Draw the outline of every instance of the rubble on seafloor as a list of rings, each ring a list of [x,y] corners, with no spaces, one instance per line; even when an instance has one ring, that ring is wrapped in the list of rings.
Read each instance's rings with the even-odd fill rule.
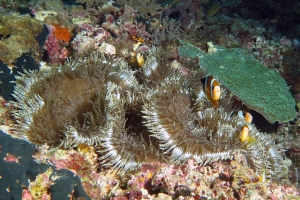
[[[299,195],[297,189],[287,183],[280,184],[275,182],[272,182],[248,167],[245,160],[242,155],[238,155],[235,160],[229,161],[218,161],[206,166],[200,166],[192,159],[188,160],[186,164],[179,166],[160,163],[143,164],[140,170],[134,173],[121,178],[116,176],[115,172],[108,169],[102,168],[101,172],[97,172],[97,166],[95,158],[95,152],[87,146],[78,151],[72,150],[50,150],[46,144],[38,148],[37,152],[34,156],[38,163],[51,163],[55,169],[68,169],[74,173],[80,178],[83,188],[92,199],[104,199],[108,197],[115,199],[120,199],[124,198],[133,199],[158,199],[164,194],[164,198],[193,199],[205,198],[224,199],[263,199],[272,198],[277,199],[288,198],[292,199]]]
[[[299,199],[300,138],[299,119],[300,97],[299,55],[298,28],[292,29],[291,24],[296,23],[297,19],[290,16],[276,4],[262,5],[279,13],[275,18],[263,20],[256,16],[246,19],[249,13],[242,3],[215,1],[160,1],[148,0],[143,2],[132,0],[102,1],[98,0],[78,0],[73,4],[67,1],[30,0],[27,5],[22,1],[14,1],[0,0],[0,50],[1,86],[0,115],[1,130],[7,134],[1,133],[0,150],[1,159],[0,172],[0,198],[33,199],[253,199]],[[164,59],[165,68],[160,73],[169,73],[168,68],[180,73],[185,78],[196,72],[201,65],[211,70],[207,74],[215,76],[225,86],[232,102],[232,114],[239,108],[253,113],[255,126],[267,135],[278,147],[284,168],[289,168],[287,177],[280,180],[271,179],[273,171],[251,168],[242,150],[231,159],[220,160],[201,165],[192,157],[183,163],[155,162],[139,163],[141,167],[122,175],[117,173],[118,160],[113,164],[114,168],[103,164],[99,158],[103,152],[97,151],[97,145],[93,145],[81,143],[74,145],[74,141],[64,142],[73,144],[66,147],[43,144],[34,145],[22,140],[11,138],[16,136],[16,121],[23,117],[26,125],[32,120],[25,114],[21,116],[12,116],[13,110],[23,110],[15,102],[12,96],[17,75],[38,68],[47,75],[49,69],[63,70],[63,66],[77,59],[83,63],[88,61],[93,52],[121,63],[125,61],[133,72],[143,72],[136,75],[138,81],[144,80],[140,76],[146,76],[156,70],[152,47],[163,50],[165,58],[157,56],[157,60]],[[228,62],[227,49],[237,49],[250,55],[262,67],[276,73],[276,82],[282,83],[280,89],[284,95],[272,100],[273,89],[265,94],[263,81],[251,102],[242,102],[252,95],[247,91],[246,98],[236,91],[245,91],[235,87],[248,78],[246,73],[235,79],[232,74],[223,75],[212,70],[202,62],[219,54]],[[187,46],[185,42],[180,43],[177,39],[188,42],[208,54],[201,58],[197,53],[198,60],[183,57],[179,49]],[[273,107],[269,113],[263,109],[278,101],[284,105],[283,98],[288,102],[289,113]],[[290,8],[293,15],[297,15],[296,9],[299,3],[282,4],[282,8]],[[34,84],[37,79],[30,81],[26,79],[24,88]],[[156,78],[142,82],[153,87]],[[276,157],[274,148],[268,148],[268,153]],[[154,150],[150,141],[145,152]],[[265,103],[260,105],[251,103],[260,99]],[[241,81],[231,88],[231,80]],[[285,85],[284,79],[289,84],[292,95]],[[153,67],[144,72],[143,66]],[[164,149],[162,153],[169,154],[169,149]],[[15,175],[10,169],[20,170]],[[238,63],[236,57],[229,62]],[[125,65],[120,64],[119,68],[127,69]],[[33,102],[22,101],[30,106]],[[253,11],[253,7],[248,4],[248,9]],[[249,141],[249,146],[258,141]],[[75,65],[68,65],[76,71]],[[285,26],[288,32],[282,32]],[[36,99],[40,97],[28,94]],[[135,107],[131,110],[139,110]]]

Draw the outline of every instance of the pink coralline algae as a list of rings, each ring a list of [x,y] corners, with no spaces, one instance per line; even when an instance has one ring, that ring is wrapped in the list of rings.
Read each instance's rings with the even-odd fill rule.
[[[33,197],[28,190],[29,189],[23,189],[22,194],[22,199],[25,200],[33,200],[34,198]]]
[[[59,150],[51,153],[51,151],[46,155],[46,147],[39,148],[36,158],[41,161],[46,157],[50,157],[49,160],[57,169],[68,169],[74,172],[81,178],[83,187],[88,194],[93,199],[101,199],[105,198],[118,199],[153,199],[157,198],[170,199],[174,198],[185,199],[213,198],[218,199],[284,199],[299,195],[299,193],[296,188],[288,184],[284,184],[278,185],[277,183],[266,180],[263,174],[258,174],[248,167],[246,162],[242,156],[237,156],[236,160],[214,162],[207,166],[200,166],[192,159],[188,160],[185,165],[172,165],[156,162],[143,164],[140,170],[121,179],[116,176],[114,172],[108,169],[102,168],[100,172],[97,172],[96,155],[91,147],[85,146],[79,148],[79,152],[72,150],[71,151]],[[165,194],[157,193],[162,190]]]
[[[97,171],[98,164],[97,163],[97,156],[94,151],[93,148],[83,144],[78,149],[78,151],[72,150],[65,150],[49,151],[49,146],[43,145],[39,147],[37,153],[34,157],[41,163],[51,163],[57,170],[64,169],[68,169],[81,178],[82,186],[88,195],[93,199],[101,199],[101,197],[106,197],[114,191],[115,195],[124,194],[124,191],[119,189],[119,181],[114,177],[112,173],[105,170],[99,173]]]
[[[165,191],[166,195],[165,198],[195,199],[211,197],[217,199],[246,199],[250,198],[259,199],[282,199],[294,196],[299,195],[297,189],[287,184],[283,185],[279,185],[276,183],[269,184],[268,180],[264,180],[263,175],[258,174],[249,168],[245,166],[244,160],[242,158],[228,162],[224,161],[215,162],[208,166],[199,166],[191,158],[185,165],[179,166],[158,163],[148,164],[144,164],[139,172],[131,176],[131,177],[127,182],[127,184],[133,194],[143,194],[143,198],[149,198],[152,191]]]

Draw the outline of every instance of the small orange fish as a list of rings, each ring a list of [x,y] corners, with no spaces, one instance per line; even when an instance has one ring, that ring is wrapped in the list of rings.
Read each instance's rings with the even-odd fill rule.
[[[212,76],[210,76],[205,79],[204,90],[207,97],[215,107],[218,107],[219,105],[218,101],[219,101],[221,95],[221,91],[220,86],[216,79]]]
[[[253,119],[253,116],[248,112],[244,112],[244,117],[246,122],[251,124]]]
[[[248,112],[240,110],[239,112],[238,110],[238,115],[242,118],[244,118],[247,123],[251,124],[253,119],[253,116]]]

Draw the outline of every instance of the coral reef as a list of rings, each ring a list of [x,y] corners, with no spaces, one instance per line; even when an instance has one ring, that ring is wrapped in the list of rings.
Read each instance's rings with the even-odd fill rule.
[[[45,172],[40,174],[36,177],[35,181],[29,183],[28,190],[32,198],[43,199],[50,199],[51,197],[48,193],[48,191],[50,187],[53,183],[53,180],[50,179],[50,176],[53,172],[51,168],[50,168]]]
[[[278,16],[266,19],[256,18],[269,11],[253,12],[253,19],[244,7],[256,8],[240,1],[224,1],[190,0],[186,1],[86,0],[61,1],[31,0],[26,6],[24,2],[0,0],[0,19],[6,23],[0,25],[0,43],[18,36],[33,36],[28,42],[36,40],[39,49],[28,47],[25,53],[14,51],[15,58],[6,57],[0,61],[1,95],[6,100],[0,99],[0,128],[8,134],[23,140],[15,140],[0,133],[0,189],[0,198],[31,199],[228,199],[292,199],[298,197],[300,159],[299,114],[295,116],[300,106],[298,62],[299,39],[289,37],[298,33],[274,34],[277,25],[282,26],[289,12],[278,12]],[[258,3],[264,8],[278,9],[279,4],[289,7],[298,4],[295,0],[287,4],[280,2],[276,5]],[[294,99],[290,93],[280,73],[291,87]],[[288,22],[297,22],[293,15]],[[9,20],[19,27],[10,27]],[[16,48],[15,42],[6,47]],[[48,35],[45,45],[42,36]],[[246,118],[252,113],[253,121]],[[292,12],[296,15],[297,7]],[[241,16],[249,16],[245,20]]]
[[[42,32],[43,25],[37,21],[32,19],[29,15],[0,15],[0,23],[1,21],[0,32],[1,38],[0,45],[0,58],[3,62],[7,64],[11,64],[15,59],[19,57],[24,53],[31,53],[38,54],[40,50],[40,47],[36,37],[38,35]]]
[[[120,179],[111,175],[111,170],[102,168],[101,172],[96,172],[90,156],[94,154],[92,151],[83,153],[83,152],[60,150],[56,152],[52,150],[48,151],[42,145],[35,156],[41,162],[46,162],[42,158],[48,157],[56,168],[65,168],[74,171],[81,178],[83,187],[90,197],[93,199],[113,198],[158,199],[163,195],[163,199],[172,198],[188,199],[193,198],[208,198],[225,199],[230,197],[236,199],[258,198],[263,199],[272,198],[292,198],[299,195],[298,191],[293,187],[288,184],[279,185],[274,182],[271,183],[258,173],[249,168],[244,157],[240,154],[236,155],[236,159],[229,161],[218,161],[205,166],[200,166],[192,159],[183,165],[173,165],[162,163],[146,163],[142,165],[140,170],[132,174],[127,178]],[[86,167],[91,164],[91,168]],[[48,154],[47,156],[43,152]]]
[[[43,1],[37,0],[31,0],[29,6],[30,4],[31,13],[34,15],[39,12],[42,11],[49,11],[57,13],[57,16],[53,15],[48,15],[48,17],[57,17],[58,19],[66,21],[68,19],[69,13],[64,9],[64,5],[63,1],[59,0],[48,1],[44,0]]]
[[[44,48],[46,51],[50,62],[53,63],[57,64],[60,63],[66,59],[67,58],[63,56],[63,52],[62,52],[66,45],[67,44],[63,42],[65,41],[60,41],[59,36],[57,38],[56,33],[56,31],[59,35],[59,33],[55,27],[50,25],[48,26],[49,32],[44,47]],[[66,35],[67,39],[69,39],[69,34]]]

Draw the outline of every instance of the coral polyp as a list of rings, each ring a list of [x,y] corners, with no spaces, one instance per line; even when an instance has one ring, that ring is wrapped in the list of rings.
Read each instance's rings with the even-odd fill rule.
[[[281,146],[276,146],[272,138],[261,132],[230,108],[231,98],[227,91],[222,92],[219,108],[215,108],[209,101],[198,95],[202,92],[200,78],[202,71],[185,75],[178,71],[169,68],[162,50],[152,49],[148,55],[141,69],[134,72],[124,60],[106,58],[102,55],[93,54],[89,57],[68,62],[64,65],[49,70],[36,72],[27,72],[17,77],[14,97],[18,100],[17,109],[13,111],[17,123],[14,127],[16,134],[22,138],[39,145],[46,143],[52,147],[71,148],[84,143],[90,146],[94,146],[99,155],[99,162],[104,166],[114,169],[118,174],[123,175],[127,172],[137,169],[144,163],[159,162],[181,164],[190,159],[194,159],[198,164],[203,165],[222,159],[232,159],[238,154],[242,154],[250,166],[258,171],[261,175],[271,178],[285,177],[287,170],[283,163]],[[240,134],[245,124],[249,127],[249,133],[247,139],[240,141]]]

